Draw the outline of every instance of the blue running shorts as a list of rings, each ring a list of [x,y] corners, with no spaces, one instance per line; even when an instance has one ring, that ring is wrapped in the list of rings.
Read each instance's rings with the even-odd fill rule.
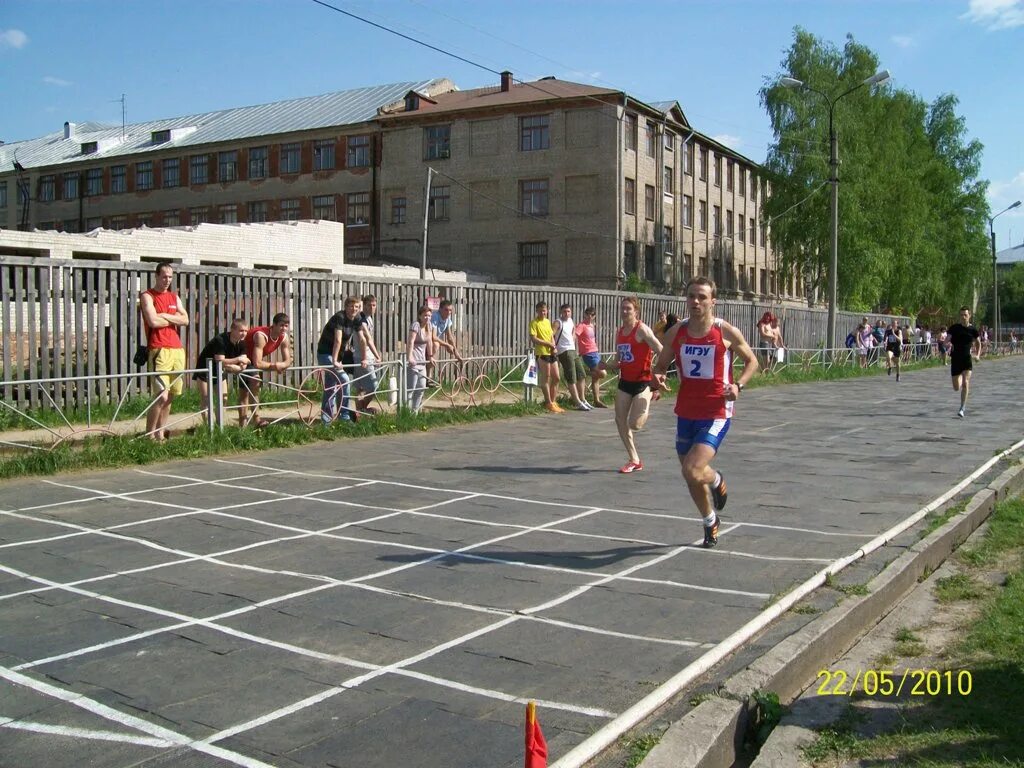
[[[679,455],[685,455],[695,443],[704,444],[711,447],[717,452],[729,429],[731,418],[698,420],[678,418],[677,423],[676,449]]]

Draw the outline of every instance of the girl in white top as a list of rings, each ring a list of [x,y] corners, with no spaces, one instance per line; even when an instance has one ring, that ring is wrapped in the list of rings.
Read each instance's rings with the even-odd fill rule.
[[[418,413],[421,408],[425,390],[427,385],[427,374],[426,367],[428,362],[433,356],[433,336],[430,325],[431,310],[424,306],[419,309],[417,322],[412,323],[406,343],[407,355],[407,380],[408,404],[414,413]]]

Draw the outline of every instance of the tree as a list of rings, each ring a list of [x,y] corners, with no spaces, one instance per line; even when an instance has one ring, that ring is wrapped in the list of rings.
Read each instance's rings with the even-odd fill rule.
[[[966,142],[966,123],[954,113],[958,101],[951,94],[940,97],[930,106],[910,92],[889,88],[874,92],[862,87],[835,103],[834,124],[839,140],[840,169],[838,294],[840,306],[859,310],[898,305],[915,310],[925,305],[969,303],[975,282],[984,274],[985,248],[963,207],[984,211],[985,183],[977,180],[982,147],[978,141]],[[777,138],[766,161],[773,192],[763,206],[762,217],[769,223],[775,252],[782,254],[783,268],[809,278],[820,291],[828,285],[831,245],[828,103],[815,93],[781,87],[778,74],[766,80],[760,94]],[[849,35],[842,50],[798,27],[781,65],[783,73],[833,97],[862,83],[881,68],[876,55]]]

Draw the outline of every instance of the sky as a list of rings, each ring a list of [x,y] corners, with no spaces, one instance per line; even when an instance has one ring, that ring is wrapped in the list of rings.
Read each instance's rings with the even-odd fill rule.
[[[473,62],[469,64],[375,28],[309,0],[0,0],[0,141],[34,138],[61,129],[65,121],[120,123],[123,93],[129,123],[263,103],[377,84],[448,77],[463,89],[497,84],[493,71],[510,70],[521,81],[548,76],[620,89],[646,102],[677,99],[694,128],[761,162],[773,137],[757,93],[765,82],[784,74],[779,67],[798,25],[841,48],[848,34],[875,52],[898,86],[930,102],[943,93],[955,93],[970,136],[985,145],[981,177],[990,180],[989,203],[994,214],[1024,196],[1024,101],[1021,97],[1024,57],[1024,0],[477,0],[323,0]],[[994,221],[998,249],[1024,243],[1024,204]]]

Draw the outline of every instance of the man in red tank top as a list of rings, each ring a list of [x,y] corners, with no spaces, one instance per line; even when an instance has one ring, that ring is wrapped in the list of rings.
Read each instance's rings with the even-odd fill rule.
[[[187,326],[189,322],[188,316],[178,297],[171,289],[173,282],[173,268],[170,262],[160,262],[155,269],[155,285],[142,294],[139,307],[143,318],[147,341],[148,359],[148,369],[152,372],[168,372],[152,379],[158,394],[147,414],[147,434],[151,439],[160,441],[166,438],[166,427],[174,397],[183,391],[182,373],[171,377],[170,372],[185,370],[185,353],[179,334],[179,327]]]
[[[288,369],[292,363],[292,355],[289,336],[290,318],[286,313],[278,313],[273,318],[273,324],[268,326],[251,327],[246,338],[247,354],[251,364],[239,377],[239,414],[240,426],[245,426],[252,418],[259,427],[266,426],[268,422],[258,419],[259,397],[263,382],[263,371],[282,372]],[[268,359],[277,349],[281,349],[282,359],[278,361],[272,361]],[[249,416],[249,404],[253,405],[252,417]]]
[[[675,411],[678,418],[676,446],[684,479],[703,520],[704,530],[703,546],[709,548],[717,544],[720,519],[717,513],[726,505],[727,491],[724,477],[709,466],[728,431],[735,401],[745,385],[757,372],[759,367],[754,353],[739,330],[729,323],[714,316],[717,299],[715,282],[705,277],[694,277],[687,285],[688,318],[668,329],[665,334],[665,345],[654,367],[655,378],[661,381],[674,358],[680,381]],[[745,366],[737,382],[732,380],[732,358],[734,354],[742,358]]]
[[[619,379],[615,402],[615,419],[619,433],[628,455],[628,462],[620,469],[620,473],[631,473],[643,470],[643,465],[635,445],[634,432],[642,428],[647,421],[653,392],[658,389],[658,384],[653,380],[651,366],[653,357],[662,351],[662,346],[651,328],[641,322],[639,300],[635,297],[629,297],[621,301],[622,324],[616,334],[616,359],[599,364],[598,369],[610,368],[619,372]]]

